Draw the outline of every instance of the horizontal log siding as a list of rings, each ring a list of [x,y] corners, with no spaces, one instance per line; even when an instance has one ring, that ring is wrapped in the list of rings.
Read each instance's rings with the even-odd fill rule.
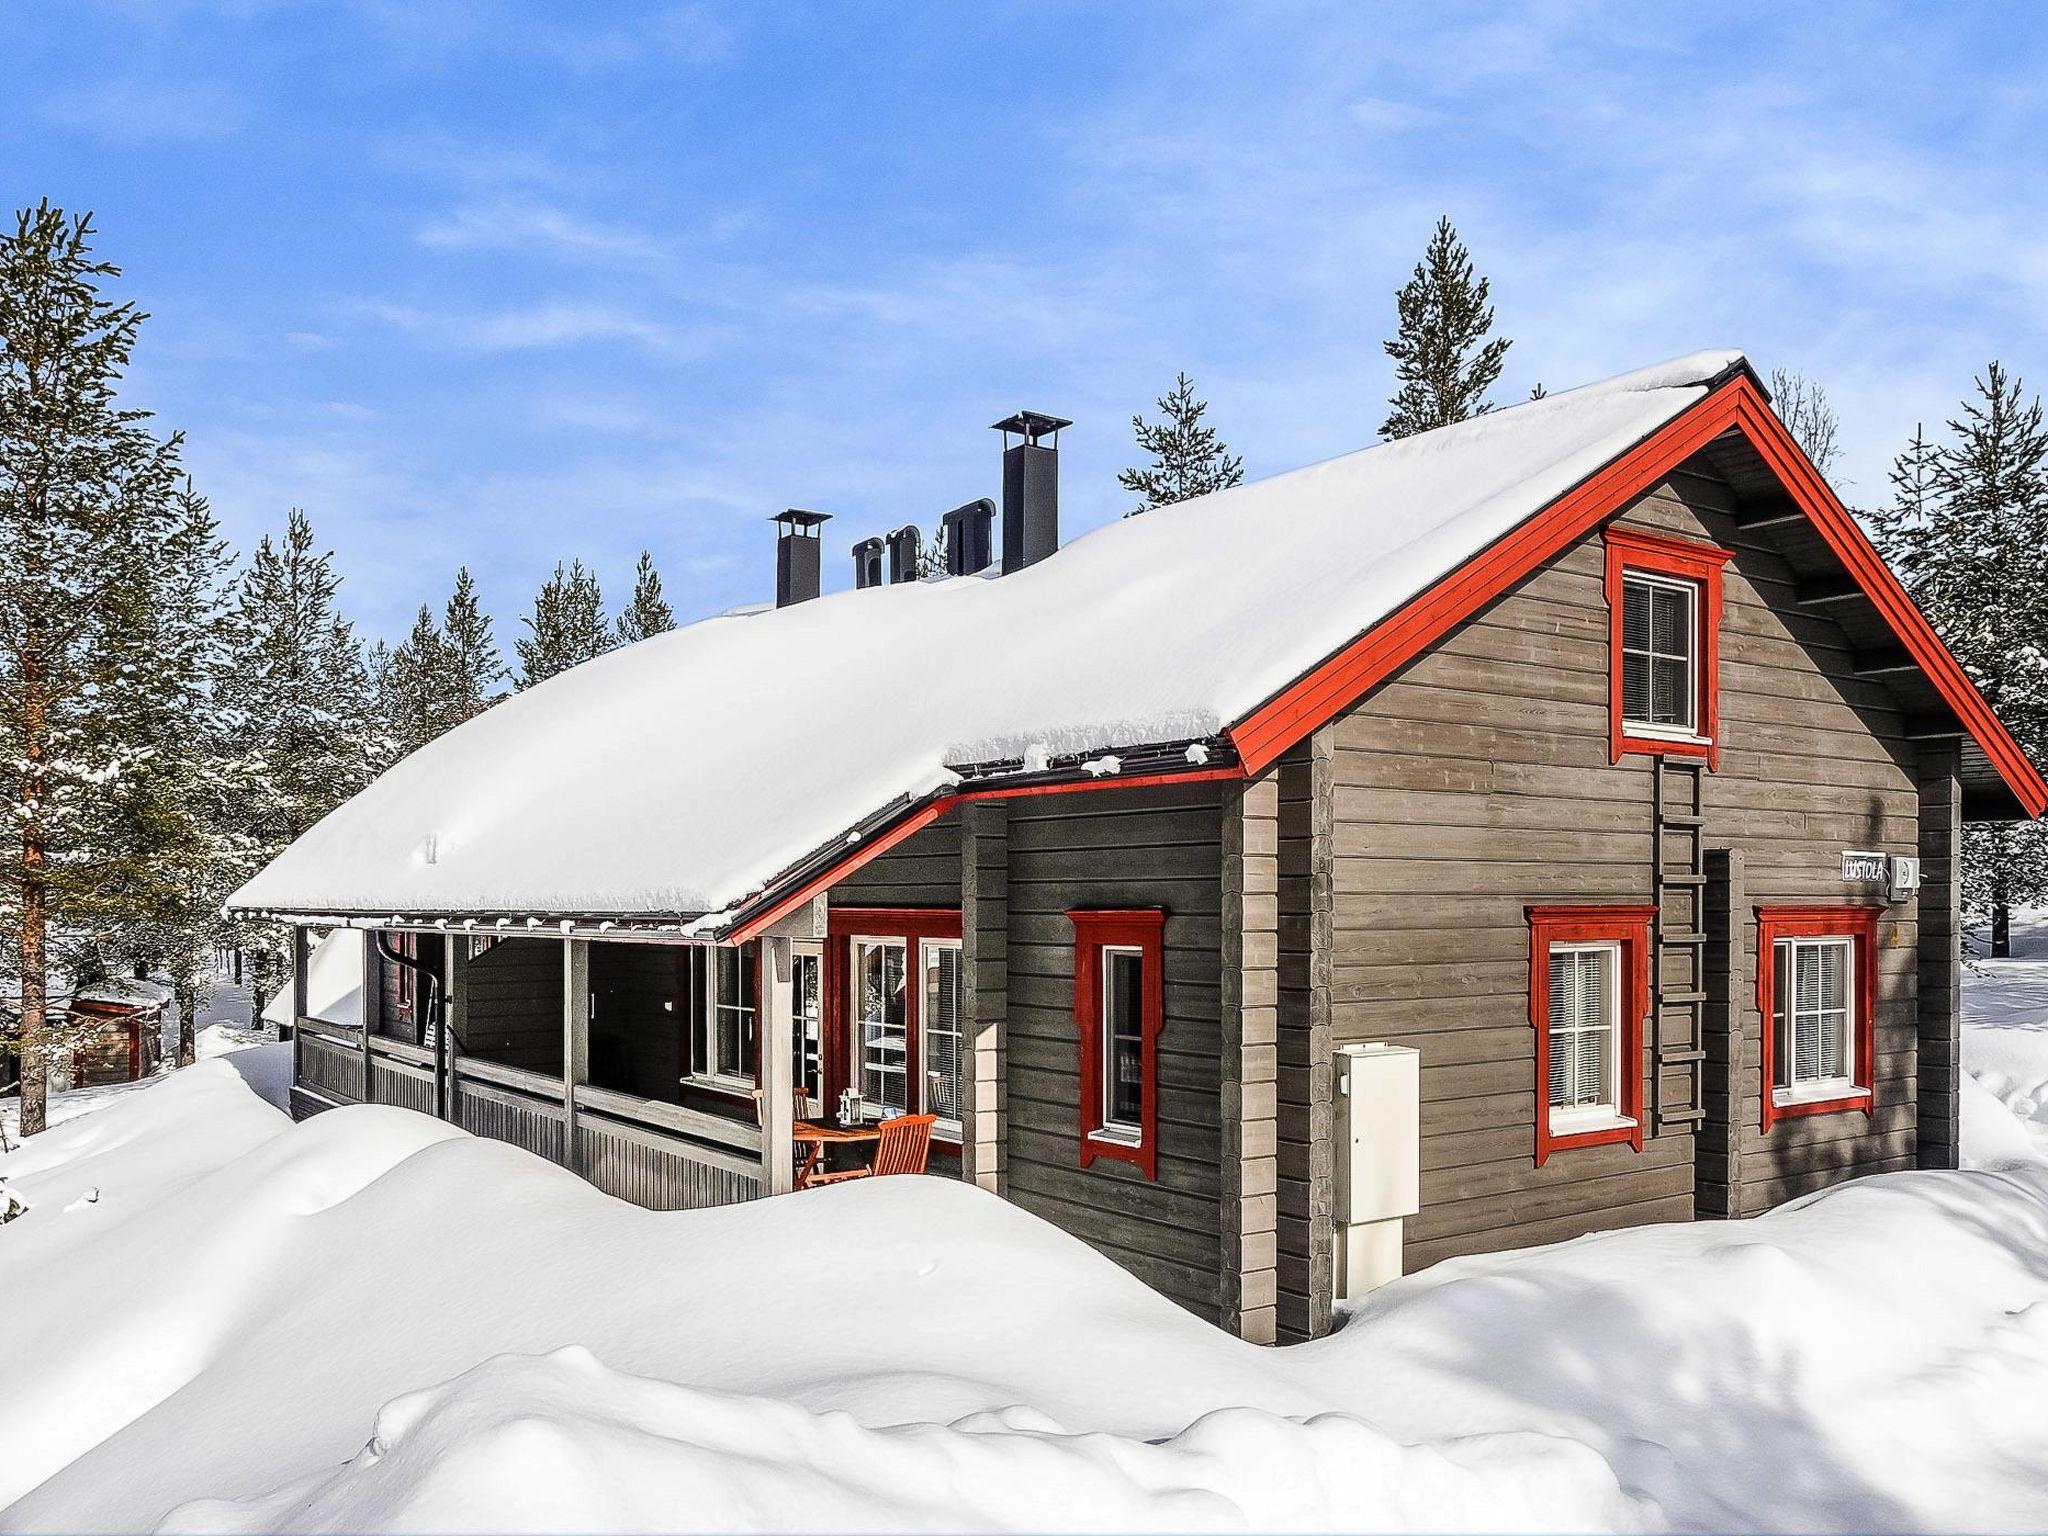
[[[835,907],[884,907],[959,908],[961,904],[961,838],[959,809],[954,808],[932,824],[879,855],[831,888],[828,902]]]
[[[1012,1200],[1079,1237],[1206,1320],[1215,1318],[1220,1298],[1220,1026],[1221,790],[1208,784],[1020,798],[1007,806],[1007,984],[1005,1058],[1005,1191]],[[1152,1183],[1127,1163],[1101,1158],[1085,1169],[1079,1165],[1079,1043],[1074,1020],[1074,938],[1069,909],[1147,907],[1166,909],[1164,1024],[1158,1047],[1159,1127],[1158,1180]]]
[[[1668,1131],[1639,1153],[1624,1145],[1565,1150],[1539,1170],[1532,1159],[1537,1096],[1528,1008],[1528,904],[1648,902],[1651,898],[1651,764],[1644,756],[1608,762],[1608,626],[1602,538],[1591,534],[1342,716],[1332,731],[1330,1043],[1387,1039],[1422,1050],[1422,1212],[1407,1225],[1410,1268],[1453,1255],[1549,1241],[1615,1226],[1691,1217],[1695,1201],[1693,1137]],[[1725,572],[1721,659],[1721,766],[1706,784],[1707,846],[1743,850],[1747,903],[1840,903],[1856,895],[1838,879],[1843,848],[1915,852],[1919,810],[1900,719],[1882,685],[1858,678],[1840,629],[1796,606],[1792,572],[1759,536],[1737,533],[1725,483],[1685,473],[1649,493],[1618,520],[1626,527],[1711,538],[1736,551]],[[1911,906],[1893,909],[1882,927],[1877,1120],[1851,1115],[1785,1123],[1761,1137],[1760,1037],[1752,974],[1739,985],[1746,1070],[1737,1115],[1742,1186],[1732,1203],[1750,1212],[1847,1174],[1909,1165],[1913,1155],[1915,925]],[[1706,1097],[1710,1114],[1729,1114],[1726,1090]],[[1755,921],[1744,912],[1750,954]]]
[[[466,1009],[459,1046],[461,1054],[558,1078],[563,1071],[563,940],[514,937],[502,939],[468,961]]]

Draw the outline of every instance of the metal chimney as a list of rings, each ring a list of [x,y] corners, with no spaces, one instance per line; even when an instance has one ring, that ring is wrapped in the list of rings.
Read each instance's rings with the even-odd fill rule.
[[[1004,435],[1003,466],[1003,573],[1010,574],[1053,554],[1059,546],[1057,432],[1072,422],[1032,411],[1023,411],[992,425]],[[1013,433],[1020,439],[1015,444],[1009,441]]]
[[[858,590],[881,585],[883,578],[883,541],[876,536],[858,542],[852,549],[855,572],[855,585]]]
[[[820,591],[820,528],[830,515],[790,507],[770,520],[778,529],[776,553],[776,608],[816,598]]]
[[[906,525],[889,533],[887,537],[888,581],[893,584],[917,580],[921,538],[916,525]]]
[[[992,499],[982,498],[947,512],[941,520],[947,573],[951,576],[973,575],[986,568],[992,561],[992,531],[996,508]]]

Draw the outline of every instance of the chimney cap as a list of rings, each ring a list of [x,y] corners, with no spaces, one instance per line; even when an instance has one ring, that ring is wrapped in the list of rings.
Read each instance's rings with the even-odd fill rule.
[[[815,529],[831,519],[831,515],[798,508],[789,508],[768,520],[779,526],[786,525],[793,530]]]
[[[1041,436],[1056,435],[1059,430],[1073,424],[1070,420],[1038,412],[1025,410],[994,423],[991,429],[1023,436],[1027,443],[1035,444]]]
[[[942,526],[949,528],[963,522],[981,519],[992,521],[998,510],[993,499],[984,497],[961,505],[943,514],[941,520]]]
[[[871,551],[879,551],[883,548],[884,540],[878,536],[872,536],[858,542],[853,546],[853,550],[856,555]]]

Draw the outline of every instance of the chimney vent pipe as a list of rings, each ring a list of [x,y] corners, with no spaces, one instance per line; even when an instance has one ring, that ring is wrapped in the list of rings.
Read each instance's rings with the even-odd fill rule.
[[[1055,553],[1059,545],[1059,485],[1057,435],[1060,429],[1072,424],[1068,420],[1030,411],[1023,411],[992,425],[1003,434],[1003,574],[1010,574]]]
[[[778,529],[776,556],[776,607],[781,608],[818,597],[820,590],[820,572],[821,526],[831,515],[790,507],[770,520]]]
[[[982,498],[947,512],[941,520],[947,572],[949,576],[973,575],[985,569],[993,560],[992,533],[996,507],[992,499]]]
[[[852,554],[855,571],[855,585],[858,590],[881,585],[883,580],[883,541],[876,536],[858,542],[853,548]]]
[[[919,531],[915,525],[906,525],[889,533],[887,539],[888,581],[892,584],[914,581],[918,578],[918,570],[921,539]]]

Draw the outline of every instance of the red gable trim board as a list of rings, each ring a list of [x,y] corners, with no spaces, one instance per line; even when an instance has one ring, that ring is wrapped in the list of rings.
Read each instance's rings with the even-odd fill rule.
[[[747,916],[730,937],[736,941],[755,937],[801,903],[965,800],[1253,776],[1462,622],[1723,434],[1738,430],[1757,451],[1974,739],[2030,818],[2048,812],[2048,785],[1932,628],[1862,530],[1784,427],[1747,370],[1733,375],[1660,429],[1406,603],[1228,730],[1242,766],[1188,774],[1093,780],[1060,785],[965,790],[927,803],[761,912]]]

